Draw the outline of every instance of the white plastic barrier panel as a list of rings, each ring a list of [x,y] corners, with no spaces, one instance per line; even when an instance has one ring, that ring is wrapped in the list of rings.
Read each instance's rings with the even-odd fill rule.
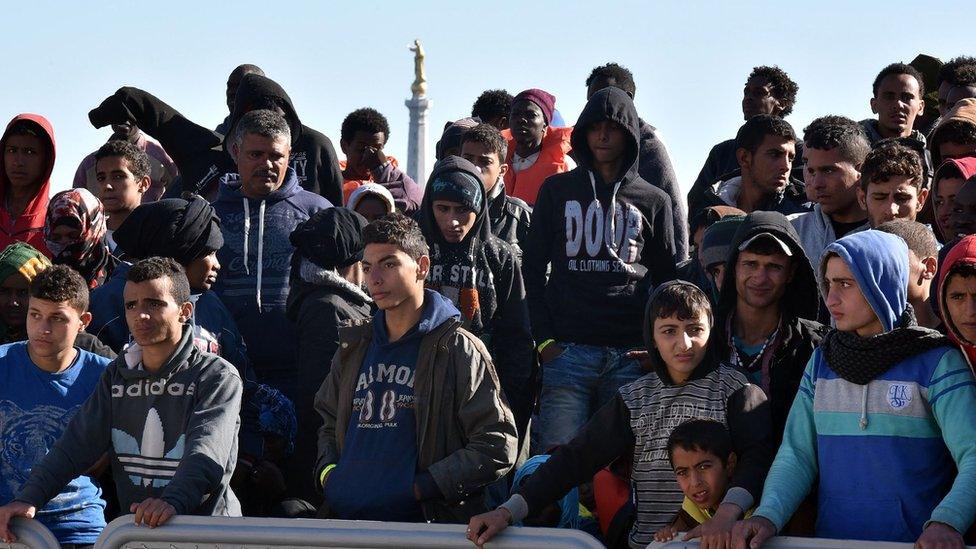
[[[912,549],[915,544],[909,543],[864,541],[826,539],[817,539],[813,538],[781,536],[772,538],[762,545],[762,549],[849,549],[853,548],[862,549]],[[676,540],[664,543],[651,543],[646,549],[700,549],[699,541],[680,541],[680,535]]]
[[[11,524],[13,533],[17,538],[17,542],[12,544],[2,544],[0,547],[14,549],[60,549],[60,545],[55,537],[46,527],[36,520],[20,518],[18,517],[12,520]]]
[[[465,538],[465,525],[419,524],[358,521],[177,516],[163,526],[153,529],[134,525],[132,514],[116,519],[105,528],[95,545],[96,549],[228,549],[286,548],[295,549],[332,548],[388,548],[403,549],[426,548],[471,549],[475,546]],[[600,549],[604,546],[590,535],[576,530],[540,528],[513,528],[508,529],[485,546],[494,549]]]

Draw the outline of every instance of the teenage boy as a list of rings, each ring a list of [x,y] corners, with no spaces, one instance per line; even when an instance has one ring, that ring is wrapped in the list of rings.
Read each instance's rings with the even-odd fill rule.
[[[735,234],[726,255],[727,259],[716,316],[717,320],[713,348],[719,360],[743,372],[751,383],[761,387],[769,398],[775,441],[780,439],[803,374],[803,367],[826,332],[826,328],[816,321],[820,307],[819,293],[814,272],[804,253],[795,230],[783,215],[775,212],[755,212],[745,217]]]
[[[947,243],[955,238],[957,234],[952,231],[950,220],[952,213],[955,208],[955,197],[969,179],[976,175],[976,157],[964,157],[957,159],[946,159],[936,171],[930,194],[932,200],[934,215],[934,229],[942,243]]]
[[[861,166],[870,149],[870,145],[861,127],[855,121],[839,116],[826,116],[814,120],[804,131],[804,178],[807,197],[815,203],[813,211],[789,216],[811,265],[818,263],[825,247],[837,239],[849,233],[867,228],[866,212],[858,200],[858,185]]]
[[[962,350],[970,368],[976,367],[976,235],[969,235],[954,245],[945,258],[940,275],[938,288],[939,310],[949,338]]]
[[[949,218],[949,223],[951,234],[953,238],[964,237],[970,234],[976,233],[976,178],[970,178],[959,190],[954,198],[954,206]]]
[[[959,100],[943,117],[929,135],[929,145],[934,165],[938,166],[947,159],[960,159],[966,157],[976,156],[976,98]]]
[[[913,308],[918,324],[923,327],[935,329],[940,323],[931,306],[930,297],[933,282],[938,271],[940,247],[931,229],[927,226],[918,222],[904,219],[896,219],[879,225],[875,229],[901,237],[906,243],[909,249],[909,276],[908,299]]]
[[[390,128],[386,118],[373,108],[360,108],[351,113],[342,121],[340,144],[341,150],[346,157],[345,164],[341,163],[343,170],[343,202],[347,203],[352,192],[366,182],[374,182],[388,189],[393,196],[398,210],[410,216],[419,209],[423,194],[423,190],[413,179],[400,169],[395,158],[386,156],[383,150],[390,134]]]
[[[790,115],[795,104],[798,87],[785,71],[776,66],[761,66],[753,68],[744,86],[741,105],[743,118],[747,121],[754,116],[762,114],[784,118]],[[688,194],[688,218],[693,218],[703,206],[702,201],[707,189],[738,168],[736,139],[729,139],[719,143],[712,148],[696,180]]]
[[[4,207],[0,209],[0,250],[16,241],[26,242],[49,257],[51,253],[46,246],[43,232],[49,199],[50,179],[56,156],[54,133],[50,122],[42,116],[34,114],[20,114],[11,120],[0,139],[0,200]]]
[[[505,162],[509,167],[503,178],[510,195],[518,197],[531,206],[535,205],[540,188],[548,177],[571,170],[576,166],[574,159],[570,157],[572,128],[553,126],[556,98],[544,90],[533,88],[521,92],[513,98],[509,117],[510,129],[503,132],[508,142],[508,151]]]
[[[111,140],[94,152],[95,168],[96,193],[102,203],[107,216],[106,223],[107,228],[106,241],[110,250],[114,253],[117,245],[113,237],[114,231],[119,228],[128,215],[140,205],[151,184],[149,158],[147,154],[127,141]]]
[[[72,480],[89,469],[108,451],[120,506],[134,514],[135,523],[155,528],[178,514],[240,516],[240,506],[229,485],[237,453],[237,434],[242,387],[240,378],[233,366],[214,355],[196,349],[188,323],[193,307],[189,300],[189,286],[182,267],[170,258],[150,258],[134,265],[128,274],[124,297],[126,319],[137,343],[108,365],[91,397],[83,404],[44,459],[32,467],[30,477],[14,496],[14,501],[0,509],[0,537],[12,538],[6,524],[11,516],[32,517]]]
[[[460,310],[465,328],[485,341],[519,429],[520,443],[525,441],[527,427],[534,403],[534,388],[531,382],[535,357],[520,263],[515,248],[491,234],[487,198],[479,169],[473,164],[457,156],[448,156],[435,164],[427,185],[418,220],[430,250],[431,268],[425,286],[444,295]]]
[[[480,124],[464,133],[461,139],[460,156],[477,166],[481,171],[481,178],[488,196],[488,213],[493,234],[516,247],[520,254],[522,248],[527,242],[532,210],[525,201],[510,195],[506,192],[504,177],[509,167],[505,162],[507,154],[507,142],[499,131],[489,124]]]
[[[506,474],[515,462],[517,432],[488,353],[479,340],[461,327],[460,313],[446,297],[423,287],[431,265],[426,243],[417,223],[395,212],[366,226],[363,265],[367,288],[379,310],[372,319],[340,330],[340,347],[332,361],[331,369],[316,397],[314,406],[324,421],[319,433],[319,457],[314,478],[325,494],[320,515],[344,519],[420,522],[463,522],[484,509],[483,488]]]
[[[736,158],[740,169],[732,177],[717,183],[705,192],[702,203],[706,206],[733,206],[748,213],[761,210],[776,211],[787,215],[809,211],[801,182],[792,180],[790,176],[796,148],[796,137],[792,127],[783,119],[768,115],[758,115],[749,119],[739,130],[736,136]]]
[[[679,486],[684,494],[684,499],[673,521],[654,535],[654,540],[658,542],[670,541],[680,532],[689,532],[698,527],[713,516],[726,494],[735,471],[737,458],[732,445],[732,440],[724,424],[717,421],[696,419],[681,424],[672,431],[667,444],[667,452]],[[743,514],[747,519],[751,514],[751,509]]]
[[[150,185],[148,189],[139,195],[141,199],[148,202],[157,200],[163,196],[166,190],[178,177],[179,173],[175,163],[162,146],[146,137],[135,124],[129,123],[111,125],[113,132],[106,144],[116,142],[129,144],[146,156],[146,174],[150,179]],[[84,187],[97,196],[100,189],[97,173],[97,151],[90,154],[83,159],[76,170],[72,186],[76,188]]]
[[[0,503],[10,503],[30,473],[64,431],[71,418],[94,391],[109,360],[75,347],[75,338],[83,332],[91,315],[87,312],[88,288],[84,280],[67,266],[53,266],[38,274],[31,282],[27,321],[28,340],[0,347],[0,437],[4,442],[4,452],[0,453]],[[36,518],[53,533],[61,545],[92,545],[105,525],[102,493],[89,476],[82,474],[71,480],[52,501],[37,511]],[[0,509],[0,536],[8,542],[10,536],[4,533],[8,516]]]
[[[683,498],[667,455],[667,440],[676,426],[690,419],[712,419],[729,427],[739,464],[728,489],[712,518],[699,531],[706,543],[727,540],[734,521],[752,506],[761,488],[772,451],[768,410],[762,390],[748,382],[743,374],[714,360],[706,350],[713,319],[707,296],[693,284],[676,280],[658,287],[648,301],[643,329],[651,372],[619,389],[570,442],[560,447],[509,500],[493,511],[472,518],[466,536],[480,546],[509,526],[541,511],[619,457],[633,451],[632,485],[636,519],[630,531],[629,544],[634,549],[647,547],[657,531],[670,523]]]
[[[509,125],[509,116],[513,97],[504,89],[485,90],[475,101],[472,107],[471,116],[478,118],[483,122],[491,125],[500,131],[508,129]]]
[[[961,353],[937,332],[916,326],[907,298],[909,270],[907,245],[900,237],[878,231],[863,231],[843,238],[828,246],[820,265],[823,291],[836,328],[829,332],[808,363],[786,426],[783,442],[768,475],[760,504],[751,518],[735,526],[735,547],[757,547],[781,529],[807,494],[816,486],[818,503],[817,537],[862,540],[916,542],[916,547],[963,547],[962,533],[968,529],[976,512],[976,501],[970,496],[976,488],[976,427],[966,419],[976,407],[976,382]]]
[[[877,119],[867,119],[859,122],[872,145],[884,139],[897,138],[908,138],[918,142],[924,147],[926,137],[913,128],[915,119],[922,114],[925,106],[923,98],[925,94],[924,78],[920,72],[910,65],[902,63],[893,63],[883,68],[876,77],[872,85],[873,96],[870,101],[871,112],[877,115]]]
[[[523,264],[532,327],[543,368],[542,401],[534,454],[567,442],[597,409],[610,399],[619,387],[640,377],[640,366],[625,354],[639,345],[643,298],[650,287],[675,278],[675,252],[670,204],[666,194],[641,179],[637,173],[639,146],[639,121],[632,99],[620,88],[608,87],[595,93],[585,106],[572,135],[573,149],[581,165],[572,171],[551,177],[543,184],[535,207]]]
[[[873,228],[893,219],[904,219],[915,221],[925,205],[929,192],[924,186],[924,172],[922,162],[918,154],[912,149],[895,141],[880,142],[866,157],[862,166],[858,196],[861,206],[867,211],[869,225]]]

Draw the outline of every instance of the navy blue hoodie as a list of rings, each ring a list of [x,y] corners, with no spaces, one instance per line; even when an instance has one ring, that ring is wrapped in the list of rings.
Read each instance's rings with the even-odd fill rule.
[[[301,188],[295,171],[288,167],[282,186],[261,200],[246,198],[241,191],[241,180],[239,174],[227,174],[222,178],[218,197],[213,206],[220,219],[224,243],[217,256],[222,267],[221,274],[213,288],[231,313],[244,339],[251,362],[258,375],[269,370],[288,371],[296,369],[296,343],[293,331],[285,313],[294,248],[288,238],[298,224],[306,220],[315,212],[332,206],[328,200]]]
[[[353,400],[353,410],[345,437],[345,443],[337,465],[328,476],[324,488],[324,497],[335,516],[342,519],[417,522],[424,520],[421,506],[414,496],[414,486],[417,469],[417,435],[415,411],[414,378],[422,338],[447,321],[460,318],[460,312],[447,298],[431,290],[426,290],[424,307],[419,323],[395,342],[389,342],[384,311],[377,312],[372,323],[374,335],[361,366]]]

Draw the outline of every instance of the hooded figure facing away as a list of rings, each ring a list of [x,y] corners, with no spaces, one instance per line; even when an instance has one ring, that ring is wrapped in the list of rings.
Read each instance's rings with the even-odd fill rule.
[[[427,185],[419,216],[419,224],[430,249],[431,267],[425,286],[449,298],[461,312],[464,327],[486,342],[503,389],[515,416],[521,443],[524,439],[534,399],[531,377],[534,362],[532,338],[520,265],[516,248],[492,235],[486,195],[479,170],[474,164],[457,156],[448,156],[435,164]],[[458,218],[467,219],[468,225],[462,226]]]
[[[814,485],[819,503],[815,536],[842,539],[909,542],[949,541],[951,546],[962,546],[962,537],[976,514],[976,430],[971,418],[976,405],[976,382],[961,353],[937,332],[917,326],[908,299],[909,266],[908,247],[899,236],[872,230],[847,235],[828,246],[820,265],[827,305],[836,324],[810,358],[788,418],[782,444],[768,474],[760,505],[751,518],[737,526],[738,542],[752,540],[756,545],[779,531]]]
[[[570,172],[554,175],[543,184],[534,207],[528,240],[524,248],[524,273],[533,333],[544,365],[542,404],[536,450],[567,442],[600,405],[610,399],[618,388],[642,375],[637,362],[625,357],[627,351],[640,346],[643,303],[650,287],[675,278],[675,248],[669,196],[638,176],[639,120],[632,99],[620,88],[609,87],[596,92],[588,101],[574,129],[571,141],[580,165]]]
[[[0,204],[4,204],[0,211],[0,250],[16,241],[23,241],[50,257],[43,235],[44,220],[49,199],[50,179],[56,156],[54,133],[50,122],[42,116],[34,114],[21,114],[12,119],[0,139]]]

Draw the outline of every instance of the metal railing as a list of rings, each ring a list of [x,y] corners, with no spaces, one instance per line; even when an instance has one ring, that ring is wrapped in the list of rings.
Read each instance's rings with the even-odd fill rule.
[[[60,549],[60,545],[54,535],[43,525],[39,521],[26,519],[16,517],[11,520],[11,528],[18,541],[12,544],[2,544],[0,547],[15,549]]]
[[[862,541],[780,536],[772,538],[762,545],[763,549],[849,549],[853,548],[862,549],[912,549],[914,545],[909,543]],[[676,540],[665,543],[651,543],[646,549],[700,549],[698,541],[683,541]]]

